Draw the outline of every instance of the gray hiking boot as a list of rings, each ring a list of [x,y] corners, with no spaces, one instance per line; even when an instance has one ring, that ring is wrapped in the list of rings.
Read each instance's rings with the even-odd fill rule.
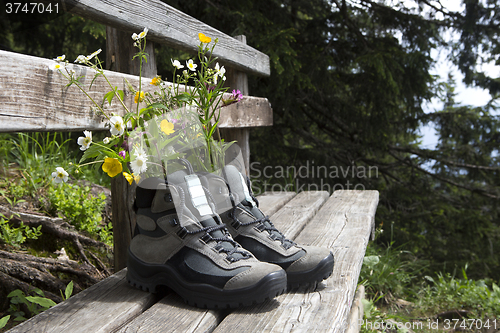
[[[249,179],[240,173],[236,167],[229,165],[223,169],[224,178],[208,174],[201,175],[202,180],[207,183],[207,186],[214,197],[217,207],[217,211],[233,237],[244,248],[250,251],[259,260],[279,265],[287,272],[288,289],[304,285],[315,284],[327,278],[332,274],[334,263],[334,257],[329,249],[312,246],[301,246],[288,239],[274,227],[268,216],[264,215],[258,207],[258,202],[251,192]]]
[[[147,291],[155,292],[158,285],[165,285],[180,295],[188,304],[203,308],[224,308],[263,302],[266,298],[272,298],[283,293],[286,288],[286,273],[278,266],[260,261],[234,241],[225,226],[213,212],[211,202],[196,175],[180,170],[168,176],[168,182],[159,178],[149,178],[139,183],[136,194],[137,221],[135,233],[129,248],[127,278],[130,284]]]

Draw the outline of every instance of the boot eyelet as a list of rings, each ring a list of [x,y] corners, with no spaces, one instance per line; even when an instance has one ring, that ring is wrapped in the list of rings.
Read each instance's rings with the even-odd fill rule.
[[[171,193],[165,193],[164,197],[164,201],[168,203],[171,203],[173,200]]]

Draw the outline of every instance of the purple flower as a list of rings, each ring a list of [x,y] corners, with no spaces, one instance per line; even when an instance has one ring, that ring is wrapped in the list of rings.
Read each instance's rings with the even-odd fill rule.
[[[118,154],[123,158],[127,157],[126,156],[126,154],[125,150],[121,150]]]
[[[241,92],[238,88],[238,90],[233,90],[232,93],[232,99],[237,100],[235,101],[240,101],[243,97]]]

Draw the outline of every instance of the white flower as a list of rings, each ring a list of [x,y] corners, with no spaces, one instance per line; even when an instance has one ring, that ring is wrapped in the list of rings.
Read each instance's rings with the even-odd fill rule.
[[[61,70],[65,67],[65,63],[57,62],[54,63],[49,66],[50,70]]]
[[[197,67],[197,64],[194,64],[192,59],[188,59],[190,60],[186,61],[186,65],[191,71],[195,71]]]
[[[79,137],[77,140],[77,142],[80,146],[81,144],[80,150],[84,151],[87,150],[92,142],[92,133],[89,131],[85,131],[83,132],[85,136],[86,137]]]
[[[146,26],[143,31],[138,35],[138,39],[140,39],[145,38],[148,32],[148,28]]]
[[[103,140],[103,141],[104,144],[108,144],[110,142],[110,138],[109,137],[105,137]]]
[[[85,63],[87,59],[84,55],[80,55],[76,58],[75,63]]]
[[[56,183],[67,182],[69,174],[61,167],[57,167],[55,172],[52,173],[52,177],[55,182]]]
[[[131,163],[131,167],[134,174],[138,175],[146,171],[147,169],[147,163],[146,165],[147,160],[147,156],[143,150],[141,149],[135,149],[133,155],[135,158]]]
[[[124,124],[123,120],[121,116],[113,116],[112,118],[111,116],[110,122],[111,126],[110,131],[112,135],[119,136],[123,134],[124,132]]]
[[[137,40],[139,39],[138,35],[135,33],[132,34],[132,39],[136,41]]]
[[[213,77],[214,84],[217,84],[218,80],[218,77],[222,78],[223,81],[227,80],[226,79],[225,75],[226,69],[225,70],[224,66],[220,67],[218,61],[215,66],[215,73]]]
[[[86,59],[87,61],[90,60],[97,55],[102,52],[102,49],[100,49],[87,56]]]
[[[53,59],[54,60],[59,61],[57,62],[61,62],[65,60],[65,55],[61,55],[63,56],[59,56]]]
[[[181,69],[185,67],[182,65],[181,64],[178,60],[175,60],[171,59],[172,65],[178,69]]]

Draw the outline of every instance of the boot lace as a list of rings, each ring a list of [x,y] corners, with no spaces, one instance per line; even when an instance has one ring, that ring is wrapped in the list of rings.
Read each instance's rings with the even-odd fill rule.
[[[261,218],[258,218],[252,221],[248,222],[242,222],[238,219],[236,215],[236,211],[237,207],[236,202],[239,202],[238,193],[230,193],[233,208],[230,213],[230,217],[235,221],[241,226],[246,226],[254,224],[257,224],[257,229],[260,231],[267,231],[269,234],[271,239],[280,241],[283,248],[288,249],[297,244],[291,240],[286,238],[274,225],[270,220],[269,216],[267,215]],[[252,195],[253,200],[257,201]]]
[[[235,262],[241,259],[247,259],[251,257],[250,253],[246,251],[235,241],[230,237],[226,226],[220,222],[219,215],[213,217],[215,218],[219,225],[204,227],[197,230],[190,231],[184,228],[185,233],[189,235],[199,234],[197,233],[203,234],[200,238],[206,243],[213,241],[218,242],[213,248],[220,253],[226,253],[226,259],[231,262]],[[180,195],[180,205],[178,215],[182,217],[185,207],[185,195],[184,191],[181,187],[174,184],[169,185],[175,187]],[[216,237],[212,236],[212,232],[219,230],[223,233],[223,237]],[[205,192],[209,194],[209,200],[212,201],[212,205],[214,205],[215,201],[212,196],[204,186]],[[224,241],[232,245],[232,248],[228,248],[223,245]],[[234,256],[234,254],[239,254],[242,256]]]

